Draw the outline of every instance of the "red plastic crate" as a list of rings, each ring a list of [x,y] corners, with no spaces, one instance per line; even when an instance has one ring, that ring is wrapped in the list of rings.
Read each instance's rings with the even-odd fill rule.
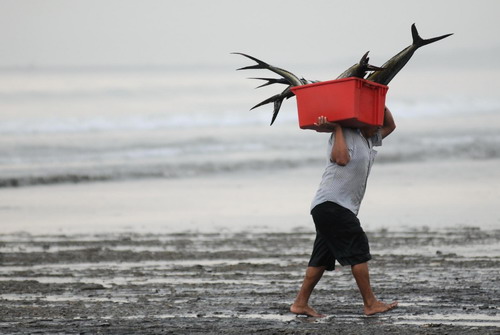
[[[346,127],[354,127],[356,128],[368,125],[372,125],[381,126],[383,123],[385,99],[388,88],[387,86],[359,78],[352,77],[293,87],[292,91],[296,95],[299,121],[300,128],[318,130],[314,123],[316,123],[319,116],[325,116],[331,122],[336,122]]]

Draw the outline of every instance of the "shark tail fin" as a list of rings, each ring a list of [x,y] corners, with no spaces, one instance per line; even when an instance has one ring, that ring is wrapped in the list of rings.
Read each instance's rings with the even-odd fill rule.
[[[251,108],[250,110],[252,110],[259,107],[269,103],[274,102],[280,99],[281,97],[282,99],[281,94],[277,94],[259,103]]]
[[[231,53],[241,55],[250,59],[256,62],[258,64],[254,65],[245,67],[237,69],[237,70],[256,69],[265,69],[270,67],[270,65],[252,56],[242,53],[236,52]]]
[[[419,47],[435,42],[450,36],[454,34],[453,33],[440,36],[428,39],[424,39],[419,36],[419,35],[416,27],[414,23],[411,27],[412,34],[413,40],[413,44]]]
[[[260,88],[266,86],[274,84],[285,84],[289,85],[289,81],[287,79],[283,78],[263,78],[257,77],[259,78],[253,77],[248,79],[255,79],[267,81],[267,82],[261,85],[256,87],[256,88]]]
[[[272,119],[270,125],[271,126],[272,126],[277,116],[280,109],[281,105],[283,101],[283,99],[278,99],[274,101],[274,107]]]

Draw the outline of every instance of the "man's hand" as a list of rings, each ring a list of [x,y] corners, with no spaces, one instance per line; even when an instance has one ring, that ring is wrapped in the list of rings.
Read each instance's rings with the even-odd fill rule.
[[[335,131],[336,129],[340,127],[341,126],[337,123],[329,122],[325,116],[319,116],[316,123],[314,124],[323,130]]]

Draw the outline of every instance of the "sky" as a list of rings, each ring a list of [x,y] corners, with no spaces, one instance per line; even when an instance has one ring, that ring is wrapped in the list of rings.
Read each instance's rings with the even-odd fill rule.
[[[0,0],[0,62],[2,66],[23,65],[57,65],[170,64],[217,63],[231,51],[250,52],[272,58],[294,57],[292,62],[305,62],[337,57],[341,59],[353,55],[360,56],[367,50],[384,57],[395,53],[411,42],[410,25],[415,22],[422,36],[427,37],[453,32],[455,36],[442,43],[435,52],[469,57],[477,51],[480,60],[484,53],[500,50],[500,24],[498,17],[500,2],[488,0],[478,2],[458,0],[423,0],[412,2],[396,0],[366,1],[332,1],[260,0],[246,1],[222,0],[200,1],[186,0],[181,1],[79,0],[74,1],[56,0]]]
[[[450,76],[458,71],[470,76],[466,80],[475,82],[486,76],[499,75],[500,66],[496,56],[500,53],[499,22],[500,2],[496,0],[469,1],[459,0],[429,0],[409,1],[391,0],[367,1],[363,0],[349,1],[325,0],[318,1],[270,0],[237,1],[233,0],[185,0],[181,1],[153,0],[132,1],[128,0],[0,0],[0,68],[22,67],[161,66],[185,68],[222,67],[232,68],[247,65],[244,60],[229,54],[234,51],[245,52],[279,66],[306,73],[313,79],[329,79],[357,61],[366,51],[370,51],[371,64],[379,65],[411,43],[410,25],[415,22],[422,37],[427,38],[448,33],[455,35],[422,50],[412,59],[410,71],[443,71],[443,75]],[[492,94],[499,88],[496,84],[482,83],[478,91],[487,90]]]

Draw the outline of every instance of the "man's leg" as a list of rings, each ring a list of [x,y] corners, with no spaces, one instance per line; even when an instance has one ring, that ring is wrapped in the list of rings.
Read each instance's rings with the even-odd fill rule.
[[[290,312],[297,314],[306,315],[314,317],[324,317],[325,315],[317,313],[317,312],[307,304],[314,288],[321,278],[326,268],[325,266],[320,267],[316,267],[308,266],[306,272],[305,277],[303,283],[295,301],[290,308]]]
[[[368,266],[367,262],[355,265],[351,267],[353,275],[355,279],[363,299],[364,307],[364,311],[365,315],[371,315],[388,311],[396,307],[398,303],[394,302],[387,304],[377,300],[372,290],[370,283]]]

